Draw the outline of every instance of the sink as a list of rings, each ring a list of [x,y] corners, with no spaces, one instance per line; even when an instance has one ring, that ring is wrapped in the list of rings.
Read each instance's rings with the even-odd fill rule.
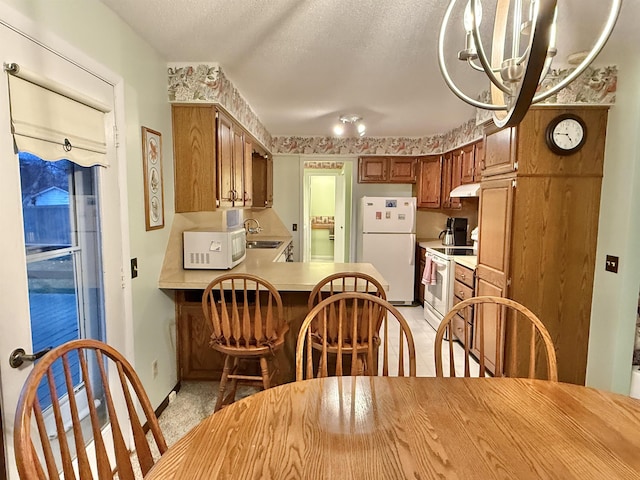
[[[254,249],[258,248],[269,249],[277,248],[283,243],[282,241],[268,240],[251,240],[246,242],[246,249]]]

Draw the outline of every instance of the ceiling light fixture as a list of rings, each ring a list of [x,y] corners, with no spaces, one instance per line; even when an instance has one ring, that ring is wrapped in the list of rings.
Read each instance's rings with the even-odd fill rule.
[[[602,49],[612,32],[620,11],[622,0],[612,0],[608,18],[595,44],[574,71],[554,87],[536,94],[538,87],[550,69],[553,58],[556,54],[557,0],[495,0],[495,18],[491,49],[491,59],[487,58],[479,30],[482,17],[482,0],[469,0],[464,13],[464,25],[466,33],[465,49],[458,53],[458,59],[466,61],[473,70],[485,73],[491,82],[491,103],[485,103],[468,96],[455,85],[446,67],[444,52],[444,41],[448,25],[456,0],[451,0],[445,14],[440,31],[438,46],[438,59],[441,72],[447,85],[455,95],[472,106],[493,111],[494,123],[499,127],[514,126],[521,121],[531,105],[540,102],[553,95],[574,81],[589,65]],[[511,51],[505,55],[505,39],[511,39]]]
[[[333,131],[335,135],[340,136],[344,135],[347,130],[347,126],[352,126],[355,131],[354,133],[361,137],[365,135],[366,131],[366,127],[362,120],[362,117],[354,114],[349,114],[347,115],[341,115],[339,118],[339,122],[334,126]]]

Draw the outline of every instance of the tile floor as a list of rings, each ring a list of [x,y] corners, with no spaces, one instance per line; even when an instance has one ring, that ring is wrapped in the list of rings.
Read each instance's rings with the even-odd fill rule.
[[[402,306],[397,308],[408,323],[413,335],[416,353],[416,366],[417,376],[422,377],[431,377],[435,376],[435,357],[434,353],[435,331],[425,320],[423,314],[423,308],[420,306]],[[456,375],[463,376],[464,358],[464,348],[459,344],[454,342],[454,361],[456,369]],[[391,329],[389,333],[391,342],[393,345],[391,353],[393,354],[392,363],[397,364],[398,354],[398,337],[397,330],[393,331]],[[446,377],[449,371],[449,363],[448,342],[443,342],[443,369]],[[472,375],[477,375],[478,367],[477,362],[472,362],[470,368]],[[408,371],[408,360],[405,360],[405,371]]]

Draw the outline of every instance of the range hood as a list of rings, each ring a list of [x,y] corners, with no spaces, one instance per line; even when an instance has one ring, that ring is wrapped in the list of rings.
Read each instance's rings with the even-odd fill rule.
[[[480,183],[473,183],[471,184],[467,184],[461,185],[453,189],[450,193],[450,197],[479,197]]]

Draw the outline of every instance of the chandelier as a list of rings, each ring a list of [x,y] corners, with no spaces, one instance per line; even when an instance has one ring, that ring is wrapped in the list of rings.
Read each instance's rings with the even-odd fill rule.
[[[347,133],[348,128],[351,128],[356,135],[362,137],[366,132],[366,127],[362,120],[362,117],[354,114],[349,114],[345,115],[341,115],[338,122],[333,129],[334,135],[341,136]]]
[[[472,70],[484,72],[491,82],[489,104],[470,97],[457,87],[450,76],[445,62],[444,49],[445,37],[451,14],[457,1],[451,0],[445,14],[440,31],[438,46],[438,59],[441,72],[447,85],[456,96],[472,106],[492,111],[494,122],[498,127],[515,126],[521,121],[531,105],[545,100],[570,84],[587,68],[606,43],[616,22],[623,0],[611,0],[610,11],[605,24],[595,44],[582,61],[566,78],[547,90],[538,92],[539,85],[550,70],[551,64],[556,52],[557,8],[558,0],[495,0],[495,17],[491,48],[491,59],[487,55],[479,30],[482,17],[482,0],[469,0],[464,13],[465,49],[458,53],[458,59],[467,62]],[[510,50],[505,52],[505,40],[511,40]]]

